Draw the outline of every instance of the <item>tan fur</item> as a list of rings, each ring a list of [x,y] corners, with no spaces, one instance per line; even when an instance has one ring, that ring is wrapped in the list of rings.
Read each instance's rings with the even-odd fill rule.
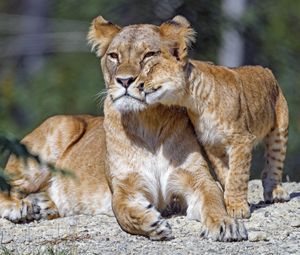
[[[204,235],[215,240],[227,241],[245,239],[247,235],[243,226],[227,215],[222,193],[210,174],[207,164],[203,157],[191,124],[184,109],[176,107],[169,108],[159,105],[149,107],[140,100],[142,85],[139,79],[151,71],[158,63],[160,53],[166,46],[163,40],[168,32],[160,33],[166,29],[171,29],[172,24],[163,24],[161,28],[151,25],[130,25],[121,29],[112,40],[102,58],[101,63],[108,94],[104,106],[105,117],[104,126],[106,134],[107,154],[107,175],[112,193],[112,207],[120,226],[129,233],[147,236],[154,240],[163,240],[172,238],[171,227],[161,216],[167,209],[179,207],[186,212],[188,217],[203,221]],[[95,22],[107,22],[97,18],[90,29],[89,37],[92,45],[99,45],[108,40],[101,31],[101,24],[95,25]],[[176,25],[185,20],[181,17],[177,17],[173,23]],[[182,36],[190,36],[184,32]],[[125,80],[124,85],[120,80]]]
[[[25,165],[23,161],[11,156],[6,167],[6,172],[11,178],[12,191],[10,195],[4,193],[0,193],[0,216],[15,222],[26,222],[35,219],[45,218],[50,219],[62,216],[78,214],[92,214],[103,213],[112,215],[111,205],[110,207],[111,195],[110,190],[105,178],[105,137],[103,127],[103,117],[86,116],[56,116],[48,119],[32,132],[25,137],[22,142],[27,145],[32,153],[39,154],[44,162],[52,163],[58,168],[64,169],[74,174],[74,177],[64,177],[58,174],[53,176],[45,164],[41,166],[31,160]]]
[[[102,56],[101,64],[108,92],[104,107],[105,113],[104,127],[106,132],[105,141],[102,125],[103,119],[99,117],[81,116],[58,116],[49,119],[22,140],[33,153],[39,153],[43,160],[54,163],[57,167],[69,170],[75,174],[75,179],[50,174],[48,169],[38,166],[31,161],[27,167],[12,156],[7,165],[7,172],[13,176],[13,191],[11,195],[0,193],[1,216],[17,222],[28,221],[41,218],[51,218],[82,213],[90,214],[101,213],[110,213],[112,204],[113,211],[122,229],[130,233],[148,236],[153,240],[164,240],[172,237],[170,224],[160,216],[166,212],[186,212],[188,217],[203,221],[203,235],[214,240],[227,241],[242,240],[248,238],[244,225],[227,216],[222,193],[210,174],[206,162],[203,157],[192,126],[184,109],[176,107],[166,107],[159,105],[149,107],[139,99],[141,87],[135,86],[143,75],[150,72],[157,63],[158,57],[165,46],[162,40],[165,36],[160,33],[160,28],[152,25],[135,25],[126,27],[117,32],[118,28],[100,17],[93,21],[88,37],[98,56]],[[115,79],[134,76],[134,80],[126,90]],[[184,18],[176,17],[177,22],[183,22]],[[118,54],[117,59],[111,53]],[[105,152],[107,154],[105,167]],[[155,52],[148,55],[149,51]]]
[[[228,213],[237,218],[250,218],[250,212],[247,200],[248,183],[252,149],[259,141],[264,140],[266,147],[266,165],[262,175],[265,201],[274,202],[286,201],[290,198],[281,187],[283,164],[285,158],[288,129],[288,109],[286,101],[278,84],[272,73],[269,69],[258,66],[248,66],[237,68],[229,68],[204,62],[189,60],[185,58],[179,59],[173,56],[167,51],[160,55],[159,64],[155,66],[145,79],[144,91],[141,92],[141,99],[148,104],[161,103],[167,105],[177,105],[186,107],[190,118],[195,128],[199,140],[204,147],[207,154],[224,189],[224,196]],[[178,33],[178,41],[182,41]]]

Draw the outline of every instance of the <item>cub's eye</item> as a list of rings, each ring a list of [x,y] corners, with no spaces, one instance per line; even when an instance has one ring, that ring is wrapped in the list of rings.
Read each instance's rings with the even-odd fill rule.
[[[145,54],[143,59],[149,58],[153,56],[157,55],[161,52],[157,52],[151,51]]]
[[[113,59],[117,59],[116,60],[118,59],[118,54],[116,53],[109,53],[108,56]]]

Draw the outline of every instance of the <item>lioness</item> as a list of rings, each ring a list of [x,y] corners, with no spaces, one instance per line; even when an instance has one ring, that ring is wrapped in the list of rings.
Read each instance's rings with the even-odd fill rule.
[[[49,219],[78,214],[103,214],[113,215],[111,207],[111,193],[105,177],[105,156],[106,152],[105,143],[105,134],[103,128],[103,117],[94,117],[86,115],[84,116],[56,116],[48,119],[24,138],[22,141],[28,147],[32,153],[39,155],[43,161],[55,164],[56,168],[62,168],[75,174],[75,176],[70,176],[52,175],[46,166],[39,166],[35,161],[29,160],[28,165],[24,164],[22,160],[15,157],[11,156],[6,166],[6,173],[11,179],[12,191],[8,194],[0,191],[0,216],[15,222],[26,222],[40,218]]]
[[[105,117],[104,126],[106,134],[107,154],[107,177],[112,193],[112,207],[120,226],[130,233],[148,236],[153,240],[163,240],[171,238],[171,228],[167,221],[160,216],[162,212],[175,201],[186,211],[188,218],[201,220],[205,230],[204,235],[213,239],[222,241],[241,240],[247,237],[244,227],[227,215],[223,198],[223,194],[210,174],[207,164],[202,155],[192,126],[184,109],[176,107],[166,107],[159,104],[149,106],[139,99],[140,91],[143,85],[139,79],[145,75],[150,75],[154,67],[159,64],[159,56],[166,43],[170,43],[165,35],[166,23],[159,27],[147,24],[126,26],[122,29],[99,16],[93,22],[88,37],[91,45],[101,59],[101,65],[108,93],[104,106]]]
[[[192,126],[184,109],[176,107],[167,107],[159,105],[149,106],[135,98],[141,88],[134,87],[139,81],[139,74],[149,73],[157,63],[159,54],[165,42],[162,33],[163,25],[159,27],[152,25],[134,25],[121,28],[106,21],[101,16],[93,21],[88,37],[93,49],[101,59],[101,64],[108,93],[104,106],[105,116],[104,124],[106,139],[102,128],[102,118],[86,116],[70,117],[62,116],[49,119],[22,140],[33,152],[40,153],[43,159],[54,163],[59,167],[75,173],[75,178],[66,178],[51,175],[49,171],[31,162],[28,169],[17,158],[11,157],[7,165],[7,171],[11,172],[13,189],[11,196],[1,193],[1,216],[14,221],[27,221],[37,218],[47,218],[84,213],[89,214],[103,213],[110,214],[112,205],[114,214],[122,229],[132,234],[144,235],[153,240],[166,240],[172,238],[170,225],[161,217],[161,213],[176,208],[176,212],[186,212],[187,217],[203,221],[203,235],[214,240],[227,241],[242,240],[248,237],[243,224],[236,221],[227,215],[222,193],[209,173],[206,161],[203,158]],[[105,168],[105,151],[107,154]]]
[[[283,189],[281,184],[287,141],[289,119],[287,103],[277,81],[269,69],[258,66],[248,66],[236,68],[229,68],[205,62],[191,60],[187,58],[187,50],[185,40],[189,38],[184,33],[193,34],[192,29],[186,19],[182,17],[177,17],[165,26],[166,33],[173,41],[173,47],[171,51],[166,47],[157,65],[153,67],[152,71],[145,79],[145,83],[138,99],[150,105],[160,103],[167,105],[176,105],[186,107],[197,134],[199,141],[203,145],[208,156],[224,189],[224,198],[229,215],[238,218],[250,218],[250,210],[247,200],[248,186],[252,149],[259,141],[264,140],[266,147],[266,164],[262,174],[262,179],[264,190],[264,198],[266,202],[281,202],[289,200],[289,196]]]

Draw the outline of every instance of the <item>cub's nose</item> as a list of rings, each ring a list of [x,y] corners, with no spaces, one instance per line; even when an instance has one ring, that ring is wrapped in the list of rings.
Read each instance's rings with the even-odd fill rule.
[[[125,88],[127,88],[135,81],[136,77],[131,77],[123,78],[117,77],[116,79],[117,83],[119,83],[121,85]]]

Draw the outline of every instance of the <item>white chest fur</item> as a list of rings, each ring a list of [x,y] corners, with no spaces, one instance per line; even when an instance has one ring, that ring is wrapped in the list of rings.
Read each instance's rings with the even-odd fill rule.
[[[146,160],[140,160],[140,167],[138,171],[151,194],[153,193],[154,203],[157,208],[161,207],[165,207],[168,202],[168,191],[169,177],[173,170],[173,168],[170,163],[170,160],[165,157],[162,148],[155,154],[149,154]]]

